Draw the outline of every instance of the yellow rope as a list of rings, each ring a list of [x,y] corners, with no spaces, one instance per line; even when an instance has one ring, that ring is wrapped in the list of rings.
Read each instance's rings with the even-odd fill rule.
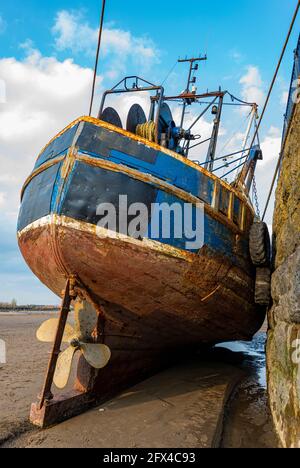
[[[151,121],[143,124],[138,125],[136,129],[136,133],[138,137],[139,136],[148,140],[151,142],[155,142],[156,125],[155,122]]]

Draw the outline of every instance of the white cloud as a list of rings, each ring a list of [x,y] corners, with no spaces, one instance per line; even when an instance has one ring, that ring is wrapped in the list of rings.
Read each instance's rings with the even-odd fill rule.
[[[288,99],[289,95],[289,92],[287,91],[286,91],[282,92],[282,93],[280,102],[282,106],[286,106],[287,104]]]
[[[260,71],[259,71],[258,67],[252,66],[248,66],[247,71],[244,76],[240,79],[240,83],[242,86],[242,97],[245,101],[250,102],[254,102],[261,106],[264,102],[265,95],[263,87],[263,83]]]
[[[5,104],[6,102],[6,85],[5,81],[1,78],[0,79],[0,104]]]
[[[18,302],[57,302],[54,296],[35,279],[29,271],[19,253],[16,240],[16,226],[21,188],[26,178],[30,173],[39,152],[48,141],[74,119],[88,112],[93,74],[92,69],[77,65],[72,59],[60,60],[54,57],[43,57],[29,40],[21,45],[26,55],[22,61],[13,57],[0,59],[0,78],[5,85],[7,101],[0,104],[0,258],[2,287],[0,291],[0,300],[8,299],[18,291]],[[158,58],[150,40],[142,38],[135,38],[131,33],[111,28],[106,28],[103,53],[109,56],[109,66],[114,59],[118,67],[111,66],[110,73],[115,69],[119,71],[128,64],[128,60],[134,60],[150,64]],[[63,49],[70,49],[82,40],[84,45],[83,53],[89,53],[88,46],[94,56],[97,31],[87,30],[88,24],[80,28],[80,24],[67,22],[69,18],[65,15],[65,22],[61,22],[56,32],[57,46]],[[124,125],[129,107],[136,101],[142,105],[147,113],[148,109],[147,95],[139,95],[137,99],[127,95],[119,101],[115,108],[120,109]],[[103,78],[98,75],[93,115],[97,115]],[[93,35],[84,37],[85,32]]]
[[[31,171],[35,160],[39,152],[49,139],[73,120],[79,116],[87,113],[92,79],[92,70],[78,66],[71,59],[60,62],[54,58],[44,57],[36,50],[32,50],[22,62],[12,58],[0,59],[0,75],[6,83],[7,91],[7,104],[1,105],[0,112],[0,165],[1,169],[0,182],[1,193],[5,194],[8,201],[2,210],[2,216],[16,216],[18,208],[20,189],[25,179]],[[96,96],[95,103],[99,101]]]
[[[256,178],[259,198],[261,211],[265,210],[264,209],[271,185],[272,180],[278,160],[281,147],[281,130],[275,127],[271,127],[261,144],[264,159],[262,162],[258,162],[256,173]],[[274,189],[270,202],[266,218],[266,222],[270,225],[272,225],[273,209],[275,201],[275,191]]]
[[[229,55],[230,59],[234,61],[235,63],[239,63],[243,60],[244,56],[243,55],[240,51],[236,49],[232,49],[231,51],[230,49]]]
[[[250,87],[254,86],[261,87],[262,85],[262,79],[258,68],[253,66],[248,66],[247,71],[247,73],[240,79],[240,83],[244,85],[246,86],[244,87]]]
[[[50,139],[73,120],[82,115],[86,115],[89,105],[93,73],[91,69],[82,67],[76,64],[70,59],[60,61],[52,57],[43,57],[39,51],[33,48],[32,42],[28,41],[22,45],[27,54],[25,59],[21,60],[10,58],[0,59],[0,75],[7,84],[7,103],[0,106],[0,259],[0,263],[3,267],[2,257],[5,252],[5,243],[9,239],[14,239],[14,244],[11,250],[18,260],[17,265],[20,271],[24,272],[25,264],[21,259],[15,239],[16,223],[18,213],[20,192],[25,179],[31,172],[39,152]],[[149,107],[146,95],[132,96],[126,95],[117,103],[113,103],[120,113],[125,126],[128,110],[134,102],[140,103],[147,114]],[[93,115],[97,115],[100,98],[102,78],[98,76],[98,84]],[[45,301],[53,301],[53,296],[44,289]],[[20,282],[23,281],[17,272],[16,274]],[[31,302],[36,301],[33,293]]]
[[[45,144],[58,132],[73,120],[79,116],[87,113],[89,102],[93,73],[91,69],[85,68],[76,64],[70,59],[62,61],[49,57],[44,57],[28,42],[23,46],[27,53],[25,60],[18,60],[14,58],[0,59],[0,76],[5,81],[7,90],[7,104],[1,104],[0,110],[0,261],[3,287],[0,291],[0,300],[6,298],[5,294],[16,295],[12,291],[19,291],[18,301],[23,302],[57,302],[57,299],[30,274],[18,251],[16,240],[16,221],[18,213],[20,190],[26,178],[31,172],[38,154]],[[94,116],[101,97],[96,94]],[[8,242],[10,247],[8,256],[6,246]],[[98,77],[98,90],[102,79]],[[6,264],[8,271],[3,274]],[[12,265],[11,261],[12,257],[16,259]],[[13,285],[9,282],[13,277]]]
[[[111,68],[108,73],[110,77],[115,78],[119,71],[124,71],[126,63],[129,59],[135,64],[141,66],[148,67],[159,61],[159,52],[156,48],[152,40],[146,37],[134,37],[131,32],[111,27],[106,27],[103,29],[102,46],[102,52],[104,57],[110,56],[111,64]],[[78,53],[83,53],[94,57],[98,38],[98,29],[90,26],[81,13],[69,12],[71,11],[63,10],[57,13],[56,19],[52,31],[55,38],[55,46],[60,51],[70,50],[73,54]]]
[[[4,206],[6,197],[5,193],[1,192],[0,193],[0,207],[2,208]]]
[[[263,152],[264,159],[261,165],[264,167],[268,165],[271,162],[278,159],[281,147],[282,133],[280,129],[275,127],[271,127],[268,133],[265,137],[261,143],[261,147]]]

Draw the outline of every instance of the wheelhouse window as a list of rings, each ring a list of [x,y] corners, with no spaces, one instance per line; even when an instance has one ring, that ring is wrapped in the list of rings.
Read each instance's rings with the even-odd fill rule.
[[[241,224],[241,206],[242,204],[239,198],[235,196],[234,195],[233,206],[233,222],[238,226],[242,225]]]
[[[230,193],[227,189],[222,186],[220,187],[219,198],[219,211],[224,215],[228,218],[230,199]]]

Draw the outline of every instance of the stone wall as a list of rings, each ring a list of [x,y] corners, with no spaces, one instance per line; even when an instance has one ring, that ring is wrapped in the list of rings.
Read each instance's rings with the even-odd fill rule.
[[[300,447],[300,205],[300,104],[297,104],[285,145],[283,162],[277,190],[274,220],[274,264],[275,271],[272,278],[272,288],[273,306],[269,313],[269,321],[270,329],[268,335],[267,353],[268,379],[270,402],[276,428],[283,447]]]

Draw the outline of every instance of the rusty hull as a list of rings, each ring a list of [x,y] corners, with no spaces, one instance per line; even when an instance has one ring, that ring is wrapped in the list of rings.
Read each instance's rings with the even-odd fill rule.
[[[53,215],[30,226],[19,234],[19,245],[25,259],[36,276],[56,294],[61,295],[68,277],[76,275],[84,285],[88,285],[97,303],[105,308],[105,329],[103,333],[106,343],[113,349],[118,348],[134,352],[146,349],[157,350],[206,343],[213,343],[232,340],[249,340],[259,327],[263,319],[253,301],[253,278],[240,268],[231,265],[227,258],[212,253],[205,246],[198,255],[152,241],[138,241],[122,235],[117,235],[88,224],[57,215]]]

